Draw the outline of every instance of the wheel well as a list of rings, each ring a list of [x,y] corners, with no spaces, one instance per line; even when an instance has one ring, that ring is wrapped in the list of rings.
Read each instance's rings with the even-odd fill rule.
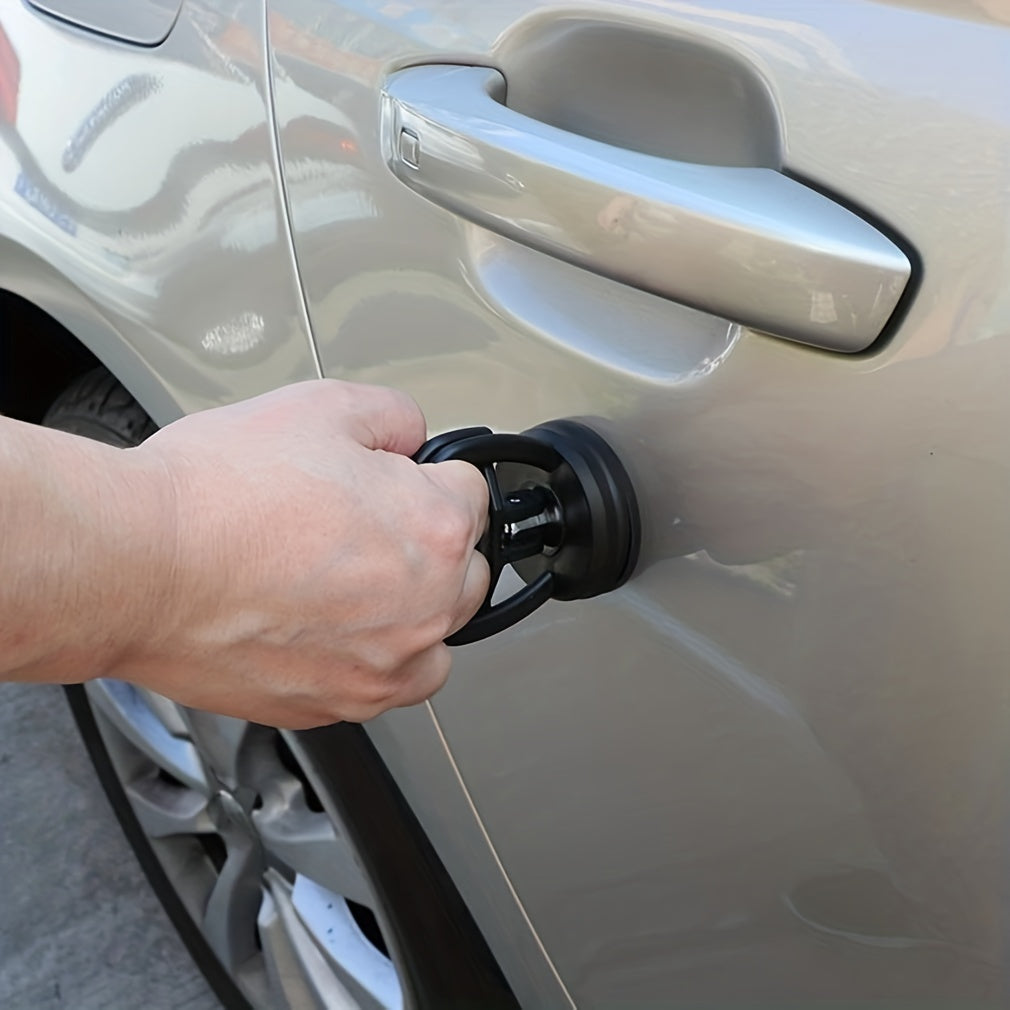
[[[44,311],[26,299],[11,292],[0,289],[0,414],[37,424],[55,397],[78,376],[100,364],[97,358],[67,330]]]

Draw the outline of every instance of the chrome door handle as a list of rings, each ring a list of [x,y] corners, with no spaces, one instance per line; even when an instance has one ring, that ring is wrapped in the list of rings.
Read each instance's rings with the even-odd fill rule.
[[[396,177],[425,198],[500,234],[607,277],[779,336],[838,351],[863,351],[881,334],[913,272],[908,256],[889,238],[851,211],[788,176],[768,168],[710,166],[674,161],[605,144],[534,120],[504,106],[506,82],[499,72],[484,67],[420,66],[391,74],[382,93],[383,154]]]

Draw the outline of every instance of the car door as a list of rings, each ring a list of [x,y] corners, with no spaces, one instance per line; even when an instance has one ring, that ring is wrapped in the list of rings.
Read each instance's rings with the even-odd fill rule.
[[[516,922],[512,940],[493,943],[513,984],[540,957],[542,1006],[797,1006],[831,998],[852,1005],[997,1005],[1003,993],[1008,655],[1004,576],[1010,527],[1008,218],[1010,213],[1010,16],[997,0],[719,0],[627,0],[623,2],[270,0],[274,93],[288,207],[307,311],[327,375],[404,387],[419,399],[433,432],[477,423],[516,432],[553,417],[586,417],[609,438],[636,483],[644,523],[641,563],[624,589],[588,602],[550,603],[516,628],[456,652],[454,676],[429,709],[491,860],[467,856],[444,827],[461,807],[411,773],[410,715],[385,716],[370,731],[411,794],[465,895],[505,884],[513,910],[478,914],[490,937]],[[650,156],[697,181],[703,207],[720,169],[756,169],[795,185],[773,207],[748,175],[737,211],[780,234],[840,207],[903,256],[908,274],[867,289],[830,266],[816,283],[803,262],[751,242],[719,249],[733,269],[715,279],[687,238],[691,207],[668,208],[662,257],[655,257],[642,201],[620,194],[627,151]],[[422,122],[438,128],[463,186],[425,189],[405,171],[394,109],[405,69],[428,65],[493,68],[503,77],[509,127],[470,135],[474,75],[455,75],[439,94],[452,116],[424,107]],[[557,181],[586,162],[613,157],[615,198],[591,207],[573,177],[570,201]],[[508,132],[553,177],[508,173],[481,157]],[[565,132],[566,163],[537,147],[542,126]],[[818,252],[852,252],[829,226]],[[538,952],[522,963],[512,955],[529,940]]]

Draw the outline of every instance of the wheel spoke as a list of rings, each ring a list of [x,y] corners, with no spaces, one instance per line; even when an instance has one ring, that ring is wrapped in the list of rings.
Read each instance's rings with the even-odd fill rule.
[[[250,773],[255,772],[253,759],[258,745],[266,745],[276,731],[239,719],[188,708],[179,708],[191,738],[215,777],[230,789],[236,789],[241,781],[246,786],[252,785]]]
[[[363,1010],[401,1010],[403,1001],[396,970],[365,917],[379,905],[332,806],[320,811],[313,797],[327,801],[325,790],[301,751],[296,735],[180,706],[160,695],[118,680],[97,680],[86,688],[121,782],[145,834],[154,841],[190,837],[188,842],[156,841],[157,852],[185,858],[165,864],[188,906],[219,961],[255,1005],[286,1010],[339,1007]],[[201,885],[193,891],[194,873]]]
[[[238,836],[229,840],[227,855],[219,877],[210,894],[203,917],[203,930],[210,945],[226,968],[232,973],[257,952],[254,927],[263,898],[262,872],[263,866],[260,848],[254,838]]]
[[[175,835],[208,833],[214,831],[214,826],[208,814],[206,797],[194,790],[167,782],[157,776],[148,776],[123,785],[134,810],[145,832],[151,837],[160,838]]]
[[[402,997],[393,966],[361,935],[345,903],[338,897],[300,877],[292,888],[275,871],[267,871],[267,886],[272,905],[270,923],[265,923],[261,917],[260,933],[271,977],[292,1005],[356,1007],[362,1010],[400,1010]]]
[[[369,907],[374,907],[375,900],[350,846],[339,833],[326,814],[310,810],[306,805],[302,785],[292,777],[279,778],[263,791],[263,807],[253,812],[252,817],[264,846],[270,857],[337,894]]]
[[[165,696],[146,688],[137,687],[136,689],[146,701],[151,710],[174,736],[181,737],[189,737],[189,732],[183,716],[183,707]]]
[[[210,789],[198,751],[191,741],[175,736],[158,717],[140,690],[126,682],[110,679],[98,679],[88,683],[86,687],[89,699],[95,707],[120,734],[160,768],[182,783],[208,796]]]
[[[274,871],[267,871],[267,886],[258,921],[258,927],[271,990],[271,1006],[292,1010],[305,1008],[354,1007],[355,1001],[330,970],[325,958],[297,917],[290,900],[289,885]]]

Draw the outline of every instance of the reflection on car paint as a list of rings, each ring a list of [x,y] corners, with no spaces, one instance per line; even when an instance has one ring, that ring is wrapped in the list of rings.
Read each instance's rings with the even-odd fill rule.
[[[122,365],[123,374],[150,392],[149,409],[163,421],[209,403],[261,392],[283,377],[302,380],[317,374],[308,336],[301,324],[282,233],[264,92],[263,10],[259,0],[239,0],[226,6],[195,0],[187,5],[171,37],[155,50],[138,50],[83,33],[69,32],[16,4],[0,4],[0,154],[14,162],[3,181],[4,237],[31,247],[44,260],[62,256],[59,269],[71,283],[72,295],[39,288],[41,307],[59,319],[75,296],[103,306],[105,318],[94,334],[100,358],[124,344],[148,348],[157,318],[159,373],[154,380],[135,358]],[[224,67],[203,36],[208,34],[241,71]],[[263,319],[262,328],[236,326],[243,313]],[[42,71],[27,73],[39,52]]]
[[[162,83],[159,78],[147,73],[128,75],[105,94],[82,122],[68,142],[62,157],[62,166],[67,173],[76,170],[98,137],[129,110],[160,90]]]
[[[263,341],[265,333],[265,322],[263,316],[258,313],[247,311],[236,317],[213,327],[206,332],[201,341],[202,348],[209,352],[222,355],[241,354],[254,348]]]
[[[68,214],[57,206],[49,196],[23,172],[19,172],[14,184],[14,191],[30,205],[59,227],[63,231],[72,236],[77,236],[77,222]]]
[[[203,44],[212,61],[234,80],[244,84],[253,83],[254,77],[239,61],[254,66],[258,56],[257,44],[246,28],[232,19],[221,20],[220,15],[194,8],[187,8],[187,22]]]

